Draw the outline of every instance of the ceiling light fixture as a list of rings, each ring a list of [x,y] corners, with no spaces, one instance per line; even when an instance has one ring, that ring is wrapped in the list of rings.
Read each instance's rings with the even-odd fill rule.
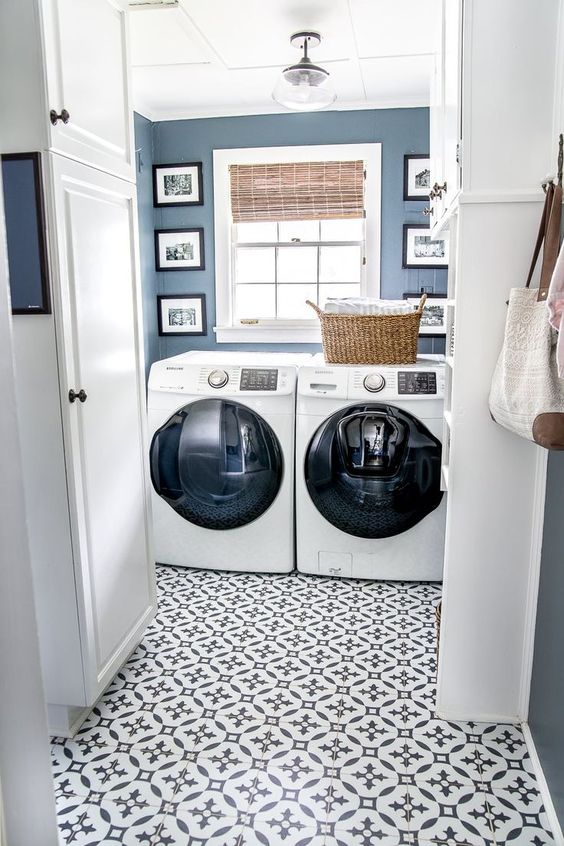
[[[312,63],[308,56],[308,49],[319,45],[321,41],[320,33],[309,31],[304,31],[293,34],[290,38],[290,43],[295,47],[303,50],[303,56],[299,62],[286,68],[282,73],[273,91],[273,99],[290,110],[309,111],[323,109],[335,101],[336,95],[331,82],[329,73],[323,68]]]

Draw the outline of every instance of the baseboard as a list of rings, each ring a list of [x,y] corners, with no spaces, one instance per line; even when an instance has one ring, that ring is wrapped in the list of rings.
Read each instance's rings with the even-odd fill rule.
[[[548,818],[550,828],[552,832],[556,846],[564,846],[564,836],[561,825],[559,821],[541,763],[529,725],[526,723],[522,723],[522,729],[529,754]]]
[[[67,739],[72,739],[75,735],[91,712],[92,707],[71,707],[47,704],[47,709],[49,733],[51,737],[61,737]]]
[[[475,711],[471,712],[448,710],[437,708],[435,712],[437,717],[440,719],[452,722],[466,722],[485,723],[508,724],[521,725],[521,720],[520,716],[495,713],[489,714],[480,714],[477,716]]]

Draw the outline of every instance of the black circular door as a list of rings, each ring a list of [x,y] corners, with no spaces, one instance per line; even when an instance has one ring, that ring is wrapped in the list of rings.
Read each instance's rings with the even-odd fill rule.
[[[283,470],[283,460],[279,442],[270,425],[250,408],[230,400],[210,398],[193,402],[176,412],[154,435],[150,449],[152,483],[157,493],[182,517],[195,525],[216,530],[232,529],[246,525],[261,516],[273,502],[280,488]]]
[[[386,538],[402,533],[418,523],[439,505],[443,494],[440,490],[441,442],[414,416],[394,406],[374,403],[340,410],[327,419],[314,434],[307,451],[304,471],[308,491],[319,512],[334,526],[350,535],[366,538]]]

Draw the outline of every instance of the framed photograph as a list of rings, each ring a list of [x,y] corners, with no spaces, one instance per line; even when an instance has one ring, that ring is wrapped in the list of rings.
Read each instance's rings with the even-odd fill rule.
[[[409,154],[404,156],[404,201],[416,201],[427,200],[431,189],[430,182],[430,159],[428,154]]]
[[[429,268],[433,269],[444,268],[448,267],[448,236],[432,239],[430,235],[428,224],[404,224],[403,229],[403,247],[402,268]]]
[[[204,270],[205,268],[203,228],[174,229],[155,230],[155,243],[156,271]]]
[[[173,206],[203,205],[203,194],[202,163],[197,161],[192,163],[185,163],[158,165],[153,165],[153,191],[155,207]]]
[[[51,314],[44,206],[40,153],[2,154],[1,159],[3,192],[12,313],[18,315]]]
[[[159,336],[179,335],[183,336],[192,335],[207,335],[205,294],[179,294],[177,295],[157,295],[157,303]]]
[[[427,298],[421,318],[419,334],[423,336],[432,337],[446,337],[446,314],[447,298],[444,294],[427,293]],[[421,298],[421,293],[413,292],[407,292],[403,294],[403,298],[414,305],[414,307],[418,306]]]

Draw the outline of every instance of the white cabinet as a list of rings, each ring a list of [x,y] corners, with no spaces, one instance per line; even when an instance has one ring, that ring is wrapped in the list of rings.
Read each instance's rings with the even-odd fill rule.
[[[138,640],[154,607],[153,579],[149,565],[151,554],[146,516],[148,512],[146,460],[144,387],[140,367],[139,305],[137,301],[135,234],[135,186],[61,157],[50,156],[50,160],[58,258],[58,283],[55,287],[57,341],[66,464],[71,506],[71,526],[78,583],[86,600],[83,624],[86,631],[86,696],[88,704],[96,699]],[[69,391],[85,391],[86,400],[69,401]]]
[[[70,735],[140,640],[155,610],[154,560],[151,549],[144,378],[139,292],[136,197],[128,74],[127,9],[124,0],[4,0],[0,5],[0,110],[9,117],[3,124],[1,152],[42,151],[53,314],[14,317],[15,360],[25,488],[42,664],[51,731]],[[64,108],[70,116],[67,122],[49,120],[50,109],[61,115]]]
[[[51,150],[134,182],[133,120],[128,72],[128,23],[126,3],[122,0],[5,0],[0,6],[0,79],[4,78],[5,84],[0,86],[0,112],[8,117],[3,152],[19,152],[30,149]]]
[[[36,580],[41,649],[53,731],[70,732],[73,720],[67,709],[91,707],[138,642],[155,610],[155,588],[150,539],[144,386],[142,379],[140,321],[137,278],[135,186],[125,181],[52,153],[46,164],[54,315],[15,318],[19,403],[34,574]],[[71,401],[70,390],[84,395]]]
[[[435,105],[431,113],[431,149],[435,181],[447,183],[447,191],[435,200],[433,234],[450,233],[447,321],[447,362],[443,456],[443,487],[448,488],[443,603],[436,711],[444,718],[508,722],[526,719],[542,525],[546,454],[535,445],[513,435],[492,421],[488,406],[489,385],[502,342],[509,288],[524,284],[544,199],[540,184],[545,175],[554,170],[557,138],[552,136],[557,27],[559,0],[547,0],[540,12],[529,0],[445,0]],[[462,168],[456,160],[456,145],[462,143]]]

